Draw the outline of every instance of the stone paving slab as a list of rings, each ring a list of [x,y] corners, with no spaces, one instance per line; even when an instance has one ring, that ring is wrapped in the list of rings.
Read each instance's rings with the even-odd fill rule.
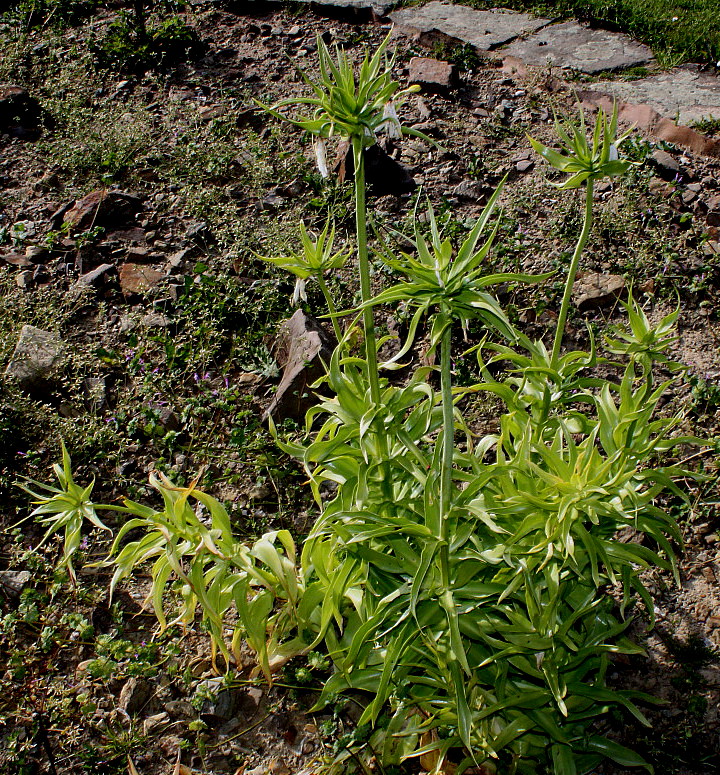
[[[386,16],[389,11],[397,4],[397,0],[294,0],[297,2],[313,6],[322,6],[335,9],[343,9],[374,13],[378,17]],[[281,4],[287,0],[255,0],[258,4],[262,3]],[[252,8],[254,0],[248,0]]]
[[[654,61],[650,48],[621,33],[616,33],[600,29],[591,29],[573,21],[548,26],[524,40],[516,40],[502,52],[515,57],[530,65],[541,66],[549,64],[562,68],[575,70],[584,73],[593,74],[608,70],[618,70],[647,65]]]
[[[696,66],[684,66],[674,70],[645,78],[631,81],[600,81],[592,84],[592,89],[597,92],[608,94],[625,102],[648,105],[662,115],[684,125],[707,118],[720,119],[720,77],[699,71]]]
[[[451,5],[434,0],[424,6],[401,9],[389,14],[390,18],[401,31],[418,36],[421,43],[429,43],[438,38],[446,37],[470,44],[480,51],[489,51],[509,42],[522,35],[536,31],[549,24],[550,20],[531,16],[526,14],[500,10],[488,11],[477,10],[461,5]]]

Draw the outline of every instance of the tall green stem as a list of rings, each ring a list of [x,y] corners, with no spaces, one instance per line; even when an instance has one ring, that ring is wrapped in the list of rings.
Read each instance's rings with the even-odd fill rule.
[[[342,331],[337,318],[336,315],[337,310],[332,297],[326,284],[321,274],[318,274],[317,279],[318,284],[324,297],[330,314],[334,332],[338,343],[342,340]]]
[[[586,203],[583,227],[574,252],[567,278],[564,293],[558,318],[552,354],[552,363],[555,368],[558,363],[563,336],[570,305],[573,287],[581,255],[583,251],[592,226],[593,218],[593,188],[594,182],[592,178],[588,178],[586,192]]]
[[[371,297],[371,288],[370,271],[367,244],[365,176],[363,146],[363,140],[359,137],[352,138],[354,169],[356,216],[356,232],[361,294],[362,302],[367,303]],[[372,401],[377,405],[380,401],[380,393],[376,344],[373,311],[371,307],[366,307],[363,311],[363,320],[368,377]]]
[[[442,455],[440,489],[440,522],[441,536],[445,541],[440,550],[440,559],[442,582],[445,587],[449,584],[449,547],[447,543],[447,519],[452,505],[452,473],[454,450],[454,408],[452,392],[451,328],[450,320],[442,334],[440,355],[441,361],[441,389],[443,422],[442,435]],[[441,314],[445,314],[444,309]]]

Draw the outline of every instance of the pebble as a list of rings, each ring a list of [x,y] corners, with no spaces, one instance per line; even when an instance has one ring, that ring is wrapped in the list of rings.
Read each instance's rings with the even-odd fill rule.
[[[17,275],[15,279],[16,283],[18,287],[24,290],[29,290],[34,284],[33,271],[29,270],[24,270]]]
[[[160,712],[162,713],[155,714],[148,717],[143,721],[143,732],[146,736],[150,735],[171,723],[171,720],[167,712]]]

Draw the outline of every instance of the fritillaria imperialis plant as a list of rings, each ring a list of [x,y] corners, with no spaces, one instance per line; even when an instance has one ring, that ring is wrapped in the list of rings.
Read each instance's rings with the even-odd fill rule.
[[[368,729],[325,766],[345,771],[367,751],[385,766],[419,756],[424,769],[447,772],[482,766],[487,773],[591,773],[606,756],[626,767],[648,767],[638,755],[601,735],[597,719],[616,707],[647,723],[636,702],[651,699],[631,690],[609,688],[604,680],[613,655],[641,651],[624,635],[639,601],[652,617],[652,604],[641,571],[655,566],[676,573],[675,550],[682,540],[676,522],[657,502],[663,492],[681,493],[675,482],[690,472],[666,462],[678,444],[695,441],[677,435],[678,417],[657,416],[657,405],[682,368],[669,358],[675,312],[653,327],[631,297],[626,306],[631,327],[606,340],[612,362],[591,351],[561,351],[574,277],[592,225],[593,185],[597,180],[622,173],[629,164],[617,158],[617,116],[599,114],[590,141],[583,126],[558,130],[562,152],[531,141],[548,163],[571,175],[559,188],[586,187],[585,220],[568,273],[552,350],[514,327],[491,290],[496,284],[543,280],[521,275],[489,274],[500,188],[457,250],[441,232],[433,215],[404,242],[410,251],[382,245],[377,256],[403,279],[372,296],[366,225],[363,151],[381,130],[401,130],[396,107],[407,93],[392,77],[386,42],[355,71],[346,53],[331,54],[319,40],[320,81],[308,81],[315,96],[279,102],[269,110],[323,141],[335,134],[351,141],[355,164],[356,247],[366,347],[360,356],[351,349],[323,276],[346,260],[346,251],[334,251],[330,225],[315,239],[302,226],[298,254],[271,259],[304,281],[314,276],[322,286],[339,341],[306,419],[306,439],[279,444],[306,467],[320,511],[300,554],[287,531],[274,531],[248,547],[236,539],[224,507],[193,484],[180,489],[161,477],[151,480],[164,499],[162,511],[128,501],[121,508],[131,515],[113,544],[114,585],[147,560],[153,560],[151,600],[163,625],[171,579],[181,583],[180,622],[191,621],[198,603],[215,645],[231,663],[242,639],[247,639],[267,680],[287,659],[324,646],[334,666],[317,706],[345,692],[367,699],[358,725]],[[402,303],[413,312],[408,337],[393,362],[378,363],[374,318],[377,308]],[[476,351],[480,380],[467,388],[454,386],[451,347],[456,330],[478,321],[488,332]],[[431,378],[434,367],[418,367],[403,381],[391,380],[393,366],[410,352],[421,328],[439,355],[439,391]],[[472,397],[485,392],[502,404],[497,432],[477,437],[467,425],[463,410]],[[619,529],[633,529],[643,540],[625,543],[614,537]],[[658,362],[672,376],[658,384],[653,367]],[[617,372],[617,380],[596,376],[599,365]],[[285,113],[303,105],[314,112],[305,118]],[[607,592],[613,585],[621,594],[620,604]],[[126,541],[135,527],[142,537]]]

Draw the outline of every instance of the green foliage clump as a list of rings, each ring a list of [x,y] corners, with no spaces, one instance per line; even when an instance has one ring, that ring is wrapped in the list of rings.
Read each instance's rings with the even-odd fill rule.
[[[142,2],[138,2],[134,14],[121,13],[120,18],[111,25],[106,35],[97,45],[96,52],[100,64],[128,72],[137,72],[156,67],[168,67],[186,59],[201,54],[206,48],[193,28],[188,25],[177,15],[160,18],[152,25],[147,24]]]
[[[25,28],[50,25],[56,28],[60,28],[77,24],[94,13],[98,6],[98,0],[20,0],[11,3],[9,8],[5,13],[5,18],[18,23]]]
[[[126,499],[121,507],[89,504],[90,490],[76,491],[67,464],[57,472],[63,486],[47,499],[45,512],[57,513],[69,493],[74,499],[71,511],[96,522],[95,509],[111,508],[129,516],[117,534],[107,562],[115,568],[111,588],[151,560],[151,600],[161,626],[167,626],[168,599],[177,600],[174,623],[188,624],[199,607],[215,651],[239,662],[242,639],[256,652],[257,668],[268,680],[293,658],[306,654],[308,664],[295,672],[300,684],[326,665],[314,653],[323,648],[332,671],[318,702],[318,708],[347,693],[365,700],[356,731],[339,749],[328,770],[338,772],[369,750],[386,770],[416,756],[429,771],[483,766],[487,772],[568,775],[593,772],[604,758],[653,771],[638,754],[601,735],[595,721],[614,708],[648,724],[637,703],[653,700],[640,692],[608,688],[605,679],[613,655],[642,651],[625,634],[636,610],[644,606],[652,621],[653,602],[643,582],[642,570],[658,567],[677,575],[676,550],[683,540],[675,517],[662,508],[662,494],[684,495],[677,482],[693,474],[671,460],[677,445],[697,442],[678,433],[681,416],[661,416],[657,408],[684,368],[669,358],[677,310],[654,326],[631,296],[625,307],[629,324],[606,339],[604,358],[591,340],[590,350],[562,351],[574,276],[591,229],[594,182],[626,171],[631,164],[618,158],[617,117],[598,116],[589,142],[584,125],[558,129],[562,152],[532,142],[550,164],[570,175],[560,189],[586,188],[583,226],[567,276],[552,350],[519,331],[490,289],[500,284],[539,281],[546,278],[486,273],[486,263],[499,229],[495,216],[500,188],[457,248],[429,214],[429,234],[417,228],[402,252],[385,244],[380,259],[403,279],[375,296],[371,293],[364,182],[364,151],[381,131],[402,132],[393,99],[404,97],[384,55],[387,42],[355,72],[344,54],[334,59],[320,40],[321,78],[312,98],[282,101],[269,110],[276,116],[298,104],[312,107],[312,115],[289,119],[323,141],[335,132],[353,145],[357,252],[362,303],[351,313],[364,323],[364,347],[353,348],[354,320],[344,332],[328,293],[339,341],[317,390],[322,394],[306,416],[305,439],[277,442],[305,466],[320,514],[299,552],[288,530],[270,531],[249,546],[237,539],[226,508],[192,483],[180,488],[160,474],[150,479],[163,501],[159,509]],[[333,251],[329,225],[316,240],[301,229],[302,254],[271,260],[303,279],[318,279],[346,258]],[[392,361],[380,362],[373,321],[377,307],[405,305],[411,320],[407,340]],[[459,387],[453,380],[453,336],[473,323],[487,334],[475,350],[481,379]],[[476,436],[463,411],[466,399],[487,394],[501,406],[497,432]],[[390,378],[424,327],[440,367],[417,367],[403,384]],[[634,530],[639,541],[618,541],[617,530]],[[319,167],[324,171],[324,146],[317,145]],[[53,517],[50,533],[66,523]],[[65,543],[65,564],[74,545]]]

